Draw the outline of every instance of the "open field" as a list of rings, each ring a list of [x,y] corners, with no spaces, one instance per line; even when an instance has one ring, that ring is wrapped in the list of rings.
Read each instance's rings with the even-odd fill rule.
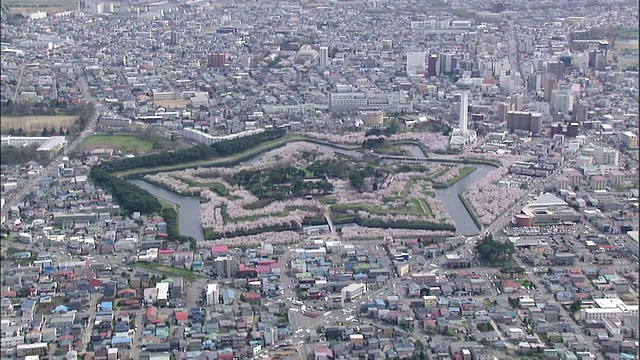
[[[170,266],[161,265],[153,263],[137,263],[136,266],[142,268],[158,273],[167,277],[181,277],[188,281],[193,281],[202,277],[186,269],[183,269]]]
[[[34,13],[39,11],[48,12],[60,12],[74,10],[78,8],[78,0],[7,0],[2,3],[9,8],[12,13],[19,13],[24,15]]]
[[[88,150],[98,148],[109,148],[115,151],[121,151],[124,153],[129,153],[133,152],[142,153],[150,152],[153,148],[153,143],[139,138],[135,136],[127,135],[93,135],[86,140],[82,145],[82,150]]]
[[[153,104],[157,107],[162,107],[168,110],[175,108],[183,108],[190,104],[190,100],[186,99],[183,99],[179,100],[155,100]]]
[[[71,128],[78,118],[78,116],[68,115],[34,115],[32,116],[0,116],[0,129],[2,133],[6,133],[13,129],[15,130],[22,129],[27,132],[37,132],[42,131],[45,126],[48,130],[52,127],[58,130],[61,126],[65,129]]]

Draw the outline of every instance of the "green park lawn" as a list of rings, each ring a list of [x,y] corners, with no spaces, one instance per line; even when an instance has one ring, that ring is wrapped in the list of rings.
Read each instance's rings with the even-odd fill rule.
[[[93,135],[84,142],[82,146],[83,149],[108,148],[125,153],[149,153],[153,148],[153,143],[146,140],[143,140],[135,136],[125,135]]]

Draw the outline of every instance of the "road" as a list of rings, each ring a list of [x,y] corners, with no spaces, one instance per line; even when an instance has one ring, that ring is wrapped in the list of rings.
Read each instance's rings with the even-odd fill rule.
[[[529,201],[529,193],[511,207],[508,211],[485,230],[485,232],[494,235],[503,229],[516,213],[520,211],[524,204]],[[533,272],[529,271],[526,276],[529,281],[534,284],[536,288],[542,291],[541,297],[553,304],[558,302],[554,300],[553,295],[547,292],[546,287],[542,286]],[[547,184],[551,181],[566,167],[570,164],[572,159],[568,159],[549,176],[545,180],[540,187],[531,191],[542,191]],[[580,330],[572,316],[560,305],[560,311],[565,320],[570,323],[574,333],[583,335],[587,340],[587,336]],[[586,345],[589,351],[596,356],[597,359],[602,359],[601,353],[595,347],[592,341],[586,341]],[[522,263],[518,256],[514,256],[517,265],[528,270],[528,265]]]
[[[81,134],[66,147],[62,154],[54,158],[44,170],[43,172],[44,176],[57,172],[57,166],[67,154],[77,149],[87,138],[93,134],[97,121],[104,108],[102,105],[96,103],[95,115],[89,124],[85,128]],[[20,203],[26,195],[36,190],[42,177],[42,176],[27,181],[20,190],[19,190],[11,197],[6,199],[6,202],[1,212],[2,217],[7,216],[10,208]],[[87,85],[84,76],[80,74],[79,79],[80,87],[84,98],[88,101],[93,101],[96,100],[92,98]]]
[[[80,351],[80,354],[84,354],[87,352],[90,339],[91,335],[93,331],[96,313],[96,308],[99,301],[101,297],[98,293],[91,293],[90,297],[89,318],[86,330],[83,335],[82,346],[82,351]]]

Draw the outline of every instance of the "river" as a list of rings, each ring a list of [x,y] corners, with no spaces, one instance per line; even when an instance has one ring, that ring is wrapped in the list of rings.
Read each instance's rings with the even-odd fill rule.
[[[496,167],[480,164],[473,164],[478,169],[448,188],[444,189],[435,189],[436,199],[442,201],[446,209],[456,226],[456,235],[473,235],[478,234],[479,230],[466,208],[458,196],[474,183],[483,178]],[[128,180],[132,183],[148,191],[155,196],[179,206],[179,225],[181,235],[194,237],[197,241],[204,240],[204,234],[200,221],[200,203],[198,198],[183,196],[142,180]],[[361,157],[361,154],[353,150],[347,150],[327,145],[317,145],[345,155]],[[420,148],[414,145],[404,145],[413,157],[425,157]],[[264,153],[255,156],[245,161],[244,164],[253,164],[257,162],[263,157]]]
[[[191,236],[199,241],[204,240],[204,232],[201,225],[201,206],[199,197],[186,197],[158,186],[142,180],[127,180],[130,182],[143,189],[148,191],[155,196],[178,206],[179,222],[179,226],[180,234],[184,236]]]

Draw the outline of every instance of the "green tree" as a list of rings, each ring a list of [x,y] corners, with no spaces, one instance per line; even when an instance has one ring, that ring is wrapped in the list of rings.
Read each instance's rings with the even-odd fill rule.
[[[570,306],[570,310],[571,314],[575,313],[580,310],[582,305],[582,301],[580,299],[576,299]]]

